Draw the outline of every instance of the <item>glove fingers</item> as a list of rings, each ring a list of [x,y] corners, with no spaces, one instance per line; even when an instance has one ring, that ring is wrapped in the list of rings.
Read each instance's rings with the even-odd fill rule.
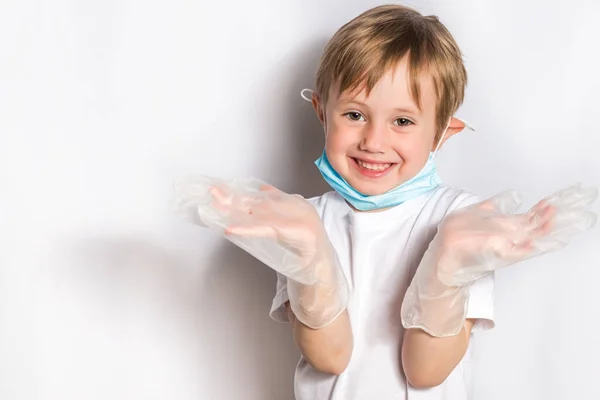
[[[484,210],[495,211],[504,214],[511,214],[515,212],[519,208],[522,203],[522,199],[519,193],[513,190],[509,190],[498,194],[479,204],[478,207]]]
[[[184,179],[175,181],[174,186],[174,198],[172,202],[173,208],[179,213],[184,215],[186,219],[195,224],[207,226],[202,220],[198,212],[200,207],[205,207],[212,202],[212,196],[210,193],[210,188],[219,183],[216,179],[201,175],[196,175]]]
[[[571,209],[559,211],[550,223],[551,227],[551,231],[547,236],[555,238],[562,237],[569,238],[576,234],[590,229],[594,227],[597,221],[597,215],[593,212],[585,210],[574,210]]]
[[[548,196],[542,202],[552,205],[560,209],[581,209],[595,201],[598,196],[598,188],[582,188],[580,184],[575,184]]]

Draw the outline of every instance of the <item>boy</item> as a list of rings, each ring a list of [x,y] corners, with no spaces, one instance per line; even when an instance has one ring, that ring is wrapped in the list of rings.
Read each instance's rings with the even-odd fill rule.
[[[443,143],[466,126],[453,115],[462,103],[467,77],[458,46],[439,20],[402,6],[390,5],[373,8],[344,25],[327,44],[317,75],[316,90],[310,98],[327,136],[325,150],[316,164],[334,191],[307,201],[256,181],[227,182],[206,178],[182,185],[185,208],[191,206],[204,224],[224,231],[228,238],[278,272],[277,290],[271,309],[272,319],[291,322],[295,341],[302,354],[295,376],[296,400],[343,399],[468,399],[468,353],[470,333],[493,328],[493,270],[563,246],[575,232],[592,227],[595,216],[580,210],[595,198],[596,192],[573,187],[543,201],[525,215],[513,214],[520,202],[513,191],[481,203],[470,193],[443,185],[436,172],[434,156]],[[571,220],[560,219],[570,235],[558,237],[557,216],[568,211]]]

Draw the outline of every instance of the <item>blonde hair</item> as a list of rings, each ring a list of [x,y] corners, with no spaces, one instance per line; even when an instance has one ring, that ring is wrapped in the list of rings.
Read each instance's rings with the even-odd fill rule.
[[[425,72],[430,73],[433,79],[437,97],[436,108],[436,142],[444,129],[448,120],[457,110],[463,102],[467,76],[459,47],[449,32],[436,16],[424,16],[414,9],[399,5],[386,5],[373,8],[363,13],[347,23],[338,30],[328,43],[321,59],[316,78],[316,91],[323,105],[327,103],[330,88],[334,83],[339,84],[339,93],[365,87],[367,95],[383,75],[406,55],[408,55],[411,97],[421,109],[419,83],[419,76]]]

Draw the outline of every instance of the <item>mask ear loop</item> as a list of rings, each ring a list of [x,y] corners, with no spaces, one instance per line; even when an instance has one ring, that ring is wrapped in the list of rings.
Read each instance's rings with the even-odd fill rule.
[[[432,159],[435,159],[435,155],[436,156],[440,146],[443,141],[443,139],[446,134],[450,124],[451,120],[451,118],[450,118],[446,127],[437,144],[432,156]],[[459,120],[464,124],[466,128],[472,131],[475,131],[475,127],[466,121],[457,117],[453,117]]]
[[[300,95],[304,100],[308,102],[312,102],[312,96],[314,92],[314,90],[306,88],[300,91]],[[327,125],[326,120],[324,120],[323,125],[325,131],[325,135],[327,133],[326,131],[326,127]],[[309,95],[305,94],[307,93],[311,94]]]
[[[300,96],[305,100],[309,102],[312,102],[312,95],[314,92],[314,90],[306,88],[300,91]],[[308,96],[304,93],[306,92],[310,93],[310,96]]]
[[[437,144],[432,156],[432,160],[434,160],[436,156],[440,146],[446,133],[451,121],[451,119],[449,119],[445,129],[440,138]]]

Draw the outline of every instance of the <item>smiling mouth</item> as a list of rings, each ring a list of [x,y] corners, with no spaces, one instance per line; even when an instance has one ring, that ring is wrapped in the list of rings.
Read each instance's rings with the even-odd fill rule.
[[[377,178],[385,176],[397,163],[372,162],[368,162],[357,158],[352,158],[356,167],[361,174],[361,175],[372,178]]]
[[[393,165],[395,164],[391,163],[371,163],[355,158],[354,159],[354,160],[357,164],[359,167],[376,172],[382,172],[388,169]]]

